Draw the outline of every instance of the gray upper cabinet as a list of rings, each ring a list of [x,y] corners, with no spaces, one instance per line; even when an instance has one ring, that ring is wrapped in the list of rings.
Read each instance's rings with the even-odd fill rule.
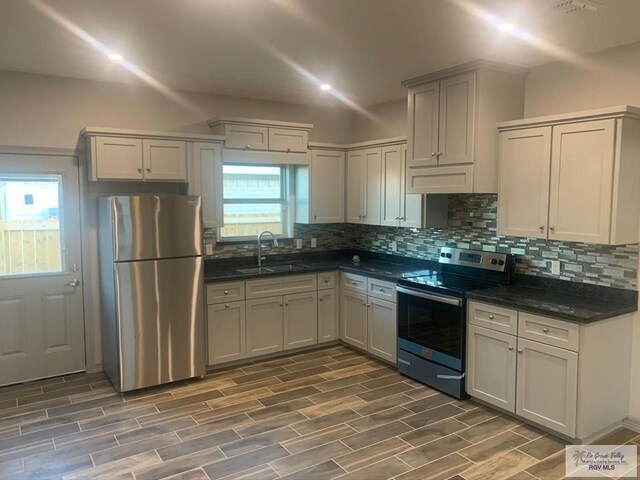
[[[223,138],[212,135],[193,134],[93,127],[87,127],[80,132],[88,141],[88,175],[90,181],[134,181],[157,182],[191,182],[194,177],[190,171],[188,153],[194,145],[205,143],[212,145],[221,144]]]
[[[613,108],[500,123],[500,183],[497,227],[499,234],[552,240],[614,245],[639,242],[640,196],[640,164],[637,160],[640,151],[637,140],[640,130],[640,111],[632,107]]]
[[[526,70],[511,66],[491,62],[477,61],[408,80],[402,83],[408,87],[408,149],[406,165],[406,193],[438,194],[459,193],[497,193],[497,170],[498,138],[495,132],[496,122],[518,118],[522,118],[524,107],[524,78]]]
[[[230,117],[219,117],[207,121],[212,133],[225,136],[225,148],[256,151],[282,152],[295,154],[308,153],[308,132],[313,128],[312,124],[288,122],[248,118]]]

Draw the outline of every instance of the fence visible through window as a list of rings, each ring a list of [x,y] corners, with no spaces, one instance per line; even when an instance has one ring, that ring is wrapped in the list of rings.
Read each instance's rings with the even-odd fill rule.
[[[0,174],[0,276],[9,276],[53,273],[63,271],[63,240],[61,230],[61,175],[6,176]]]

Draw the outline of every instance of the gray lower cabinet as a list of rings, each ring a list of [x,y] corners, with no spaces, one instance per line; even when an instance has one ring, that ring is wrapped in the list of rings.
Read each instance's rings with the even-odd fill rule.
[[[246,305],[246,332],[247,356],[257,356],[282,351],[284,348],[283,335],[283,297],[269,297],[264,299],[247,300]]]
[[[516,414],[561,433],[574,437],[576,430],[577,393],[578,371],[578,353],[556,347],[525,339],[519,337],[518,344]]]
[[[341,335],[342,340],[347,343],[367,351],[368,340],[367,335],[367,296],[364,294],[351,292],[343,289],[341,295],[340,303],[342,328]]]
[[[467,356],[466,389],[468,394],[511,412],[515,412],[516,384],[516,354],[517,336],[503,333],[474,325],[469,325],[467,335],[468,341]]]
[[[335,289],[318,290],[318,325],[317,329],[318,343],[328,342],[339,338],[339,313],[338,308],[339,304]]]
[[[214,332],[216,333],[208,336],[208,363],[211,365],[237,360],[244,358],[246,354],[245,331],[245,301],[238,301],[222,304],[208,305],[207,312],[207,324],[209,332]]]
[[[396,348],[397,342],[396,319],[396,304],[388,301],[382,300],[369,296],[367,309],[368,352],[390,362],[396,363]]]
[[[313,345],[318,343],[318,321],[317,292],[306,293],[287,295],[283,297],[284,309],[284,349],[290,349]]]

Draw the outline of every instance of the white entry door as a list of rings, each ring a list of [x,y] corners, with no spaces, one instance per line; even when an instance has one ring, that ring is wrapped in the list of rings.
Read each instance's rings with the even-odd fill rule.
[[[70,156],[6,154],[0,153],[0,385],[9,384],[85,370],[85,356],[82,282],[79,178],[77,158]]]

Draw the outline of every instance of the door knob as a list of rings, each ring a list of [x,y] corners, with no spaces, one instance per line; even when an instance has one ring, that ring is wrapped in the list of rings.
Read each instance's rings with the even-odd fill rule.
[[[80,281],[76,278],[74,278],[71,282],[65,285],[65,286],[69,286],[75,288],[76,288],[80,285]]]

